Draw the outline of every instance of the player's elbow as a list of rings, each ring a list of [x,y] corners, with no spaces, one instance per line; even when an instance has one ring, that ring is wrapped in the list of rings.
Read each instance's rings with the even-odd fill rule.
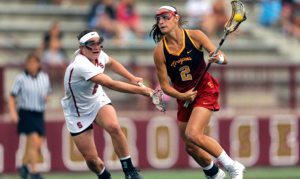
[[[99,84],[102,86],[104,86],[111,89],[114,88],[114,85],[115,87],[117,82],[108,76],[102,73],[100,74],[99,74],[89,79],[93,82]]]

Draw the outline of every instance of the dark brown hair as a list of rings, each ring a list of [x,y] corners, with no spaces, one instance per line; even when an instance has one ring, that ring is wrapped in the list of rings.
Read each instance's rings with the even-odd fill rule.
[[[77,35],[77,39],[80,40],[80,38],[87,34],[91,32],[93,32],[93,30],[89,29],[85,29],[87,30],[84,30]]]
[[[27,62],[31,59],[33,58],[38,62],[40,63],[40,58],[38,54],[34,52],[32,52],[28,54],[25,60],[25,62]]]

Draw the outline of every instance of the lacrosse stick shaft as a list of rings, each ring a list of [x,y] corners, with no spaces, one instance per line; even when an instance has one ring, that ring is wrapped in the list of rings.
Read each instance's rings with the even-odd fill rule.
[[[225,30],[221,40],[220,40],[219,44],[217,48],[213,53],[212,56],[216,55],[220,49],[224,42],[226,38],[229,33],[229,31],[227,30]],[[210,67],[212,63],[210,60],[206,67],[204,71],[202,73],[199,79],[196,84],[194,89],[197,89],[199,85],[202,81],[206,73]],[[188,107],[191,101],[185,101],[184,106],[186,108]]]
[[[245,9],[243,3],[239,0],[232,0],[231,3],[232,9],[232,13],[231,17],[227,22],[225,25],[224,30],[223,36],[217,48],[212,55],[212,56],[216,55],[219,50],[224,42],[228,34],[232,33],[233,32],[238,28],[241,23],[247,19]],[[209,62],[200,77],[198,81],[197,81],[194,89],[197,89],[199,84],[201,83],[204,77],[204,76],[210,67],[212,62]],[[188,107],[190,103],[190,101],[187,101],[184,103],[184,107]],[[238,20],[234,17],[237,15],[242,16],[243,18]]]
[[[226,38],[229,33],[229,31],[227,30],[225,30],[221,39],[217,48],[214,52],[212,56],[216,55],[220,49],[224,42]]]
[[[146,87],[142,82],[138,82],[138,85],[141,87]]]

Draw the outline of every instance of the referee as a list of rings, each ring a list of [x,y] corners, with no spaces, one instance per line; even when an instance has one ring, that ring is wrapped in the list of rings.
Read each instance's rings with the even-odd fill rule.
[[[27,56],[25,63],[25,67],[24,71],[17,76],[14,82],[11,93],[8,100],[9,106],[9,110],[12,121],[17,124],[17,128],[18,134],[26,134],[26,142],[28,149],[25,154],[22,166],[18,170],[22,179],[27,179],[29,172],[32,179],[42,179],[43,177],[38,173],[36,165],[38,160],[39,154],[45,135],[45,129],[44,114],[46,101],[51,89],[49,78],[47,74],[41,70],[41,65],[39,57],[36,54],[32,53]]]

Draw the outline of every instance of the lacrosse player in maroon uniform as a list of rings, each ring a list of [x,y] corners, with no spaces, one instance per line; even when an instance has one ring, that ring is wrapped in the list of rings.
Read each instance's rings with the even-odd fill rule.
[[[180,132],[186,146],[187,153],[203,168],[206,178],[221,179],[226,177],[225,173],[213,162],[211,156],[215,157],[225,168],[228,172],[231,178],[238,179],[243,178],[244,166],[238,162],[231,159],[217,141],[204,133],[205,129],[208,125],[213,112],[221,109],[218,102],[219,92],[219,83],[207,72],[199,86],[195,90],[195,86],[206,66],[204,58],[204,50],[211,54],[216,48],[209,38],[200,30],[189,30],[182,28],[182,20],[175,7],[169,6],[161,6],[155,16],[156,21],[150,33],[157,45],[154,51],[154,60],[157,71],[160,84],[163,91],[168,95],[177,99],[178,107],[178,111],[177,115]],[[227,64],[227,58],[221,51],[208,59],[214,63],[223,64]],[[191,104],[187,107],[184,106],[185,101],[190,101]]]

